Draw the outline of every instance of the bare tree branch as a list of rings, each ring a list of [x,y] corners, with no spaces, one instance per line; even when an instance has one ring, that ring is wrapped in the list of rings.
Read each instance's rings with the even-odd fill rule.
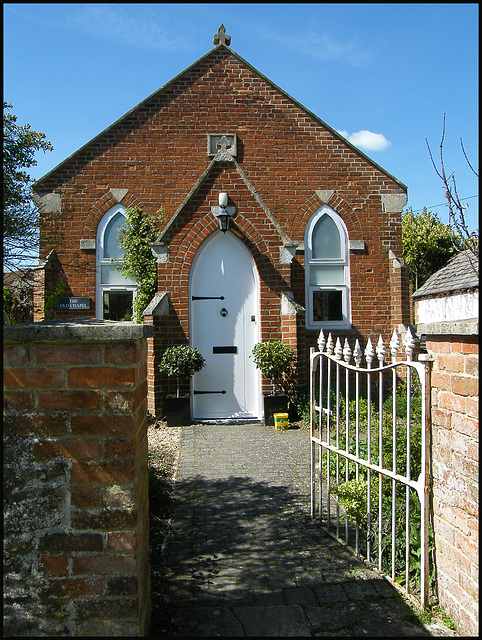
[[[479,245],[478,233],[469,230],[467,223],[465,214],[467,205],[463,205],[458,193],[454,171],[447,176],[444,159],[444,148],[446,129],[446,116],[444,112],[441,140],[439,147],[440,151],[439,161],[439,165],[436,164],[427,138],[425,139],[431,161],[437,176],[441,179],[445,189],[445,195],[449,212],[449,223],[462,241],[462,249],[470,251],[478,259],[478,243]],[[459,139],[464,157],[470,169],[478,178],[478,173],[473,167],[468,159],[463,143],[462,138]],[[457,250],[461,249],[454,245]]]
[[[479,173],[473,168],[467,156],[463,143],[462,137],[460,137],[460,142],[463,153],[467,163],[474,174],[478,177],[479,177]]]

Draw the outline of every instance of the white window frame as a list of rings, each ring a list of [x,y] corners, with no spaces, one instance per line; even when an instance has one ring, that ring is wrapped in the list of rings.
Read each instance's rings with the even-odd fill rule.
[[[350,277],[349,266],[348,233],[342,218],[332,209],[324,204],[311,218],[305,230],[305,289],[306,311],[306,329],[339,329],[351,327],[350,299]],[[324,215],[329,216],[335,224],[340,235],[341,255],[336,258],[313,258],[313,234],[317,224]],[[315,321],[313,317],[313,295],[314,291],[342,291],[342,320],[336,321]],[[312,269],[321,266],[343,266],[343,284],[312,285],[310,277]]]
[[[102,320],[104,311],[103,304],[104,292],[117,291],[131,291],[134,301],[137,291],[137,285],[127,284],[101,284],[101,266],[105,266],[115,264],[120,264],[119,260],[108,258],[104,258],[104,248],[105,232],[110,221],[120,212],[125,218],[125,208],[122,204],[117,204],[108,211],[103,217],[98,226],[96,244],[96,317]]]

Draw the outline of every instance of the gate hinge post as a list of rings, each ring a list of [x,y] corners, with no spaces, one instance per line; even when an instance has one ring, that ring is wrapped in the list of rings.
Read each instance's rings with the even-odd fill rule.
[[[423,490],[424,494],[422,520],[421,525],[422,547],[421,586],[421,602],[423,609],[428,605],[429,589],[429,542],[431,477],[432,471],[431,452],[431,372],[434,359],[427,353],[421,353],[418,357],[418,361],[424,364],[424,392],[423,403],[424,407],[422,439],[422,473],[424,477],[424,485]]]

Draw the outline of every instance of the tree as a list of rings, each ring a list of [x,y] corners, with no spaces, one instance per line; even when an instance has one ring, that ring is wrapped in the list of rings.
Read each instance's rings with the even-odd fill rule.
[[[411,282],[417,290],[431,275],[441,268],[456,251],[460,249],[462,242],[460,237],[454,233],[451,227],[443,223],[430,211],[425,208],[418,214],[409,209],[402,215],[402,252],[403,258],[409,269]]]
[[[283,379],[288,373],[292,365],[295,358],[295,352],[291,346],[279,340],[270,341],[257,343],[254,347],[250,356],[252,357],[256,366],[261,372],[264,377],[271,379],[275,396],[278,390],[282,390],[283,384]]]
[[[47,140],[44,133],[33,131],[28,123],[21,126],[17,124],[17,117],[10,112],[12,105],[4,102],[3,125],[3,162],[4,166],[3,183],[3,265],[4,271],[14,271],[38,258],[38,235],[40,222],[39,213],[32,200],[32,187],[33,181],[25,169],[36,165],[35,154],[38,150],[49,151],[53,150],[51,143]]]
[[[468,250],[477,258],[477,262],[471,262],[473,265],[478,264],[478,246],[479,243],[478,232],[468,228],[465,215],[466,208],[459,197],[454,172],[447,175],[444,159],[444,147],[446,123],[446,118],[444,113],[442,135],[439,147],[439,167],[435,162],[427,139],[425,139],[433,166],[436,173],[442,181],[444,187],[449,213],[449,223],[452,227],[454,231],[454,237],[458,237],[461,241],[456,249]],[[461,136],[460,139],[460,144],[465,159],[470,169],[478,179],[479,174],[473,167],[468,158],[463,143]]]
[[[168,347],[165,351],[158,367],[160,371],[164,373],[169,377],[177,378],[177,388],[176,397],[180,398],[180,391],[181,381],[189,379],[196,373],[200,371],[205,365],[205,359],[196,347],[188,345],[179,345]]]

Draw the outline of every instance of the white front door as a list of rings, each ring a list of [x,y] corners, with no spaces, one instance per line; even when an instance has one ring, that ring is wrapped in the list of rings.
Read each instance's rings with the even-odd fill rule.
[[[231,233],[216,232],[202,244],[195,257],[190,277],[190,322],[191,344],[199,349],[206,361],[205,367],[192,378],[192,414],[194,419],[236,419],[260,418],[260,376],[250,355],[254,346],[259,341],[259,282],[255,264],[247,248]]]

